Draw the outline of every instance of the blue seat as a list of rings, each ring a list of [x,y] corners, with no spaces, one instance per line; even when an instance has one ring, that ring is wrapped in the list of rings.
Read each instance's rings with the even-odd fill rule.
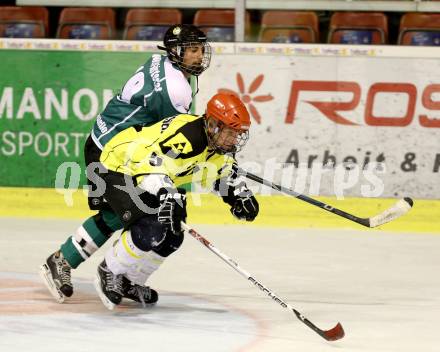
[[[410,45],[421,46],[439,46],[440,44],[440,31],[415,31],[411,33],[411,40]]]
[[[372,44],[374,43],[373,39],[374,31],[366,30],[341,30],[338,34],[339,38],[338,41],[340,44],[350,44],[354,45],[359,44]]]
[[[235,29],[232,27],[204,27],[203,29],[210,41],[215,42],[233,42],[235,38]]]
[[[68,32],[68,39],[100,39],[101,37],[101,27],[103,26],[97,25],[93,25],[86,24],[82,25],[72,25],[70,26],[70,30]]]
[[[302,43],[304,42],[301,37],[298,33],[292,33],[291,35],[287,34],[283,34],[278,32],[272,36],[271,41],[273,43]]]
[[[16,23],[12,24],[5,24],[4,28],[3,37],[14,38],[35,38],[34,33],[39,31],[39,27],[41,27],[37,24],[29,23]]]
[[[169,27],[170,26],[139,26],[136,32],[134,39],[137,40],[142,40],[159,41],[163,40],[165,33]]]

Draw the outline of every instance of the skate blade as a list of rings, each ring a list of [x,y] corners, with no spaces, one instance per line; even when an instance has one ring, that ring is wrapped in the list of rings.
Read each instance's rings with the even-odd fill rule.
[[[58,303],[63,303],[65,299],[65,297],[63,293],[57,288],[50,272],[50,270],[47,265],[48,264],[44,264],[40,266],[39,274],[43,282],[48,289],[51,294]]]
[[[95,290],[97,291],[99,297],[106,308],[110,310],[113,310],[116,305],[109,300],[105,295],[102,290],[99,277],[98,274],[94,281]]]

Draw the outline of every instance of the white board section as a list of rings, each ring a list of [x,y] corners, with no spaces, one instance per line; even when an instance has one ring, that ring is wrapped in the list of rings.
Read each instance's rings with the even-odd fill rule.
[[[319,195],[386,197],[412,196],[422,198],[438,198],[440,194],[439,181],[440,159],[440,65],[438,48],[308,45],[260,45],[242,44],[234,47],[231,53],[227,53],[231,48],[227,46],[217,48],[210,67],[200,78],[200,90],[197,103],[198,112],[202,113],[209,98],[218,91],[229,91],[239,95],[250,111],[252,122],[250,139],[239,159],[249,169],[269,179],[274,179],[300,192]]]

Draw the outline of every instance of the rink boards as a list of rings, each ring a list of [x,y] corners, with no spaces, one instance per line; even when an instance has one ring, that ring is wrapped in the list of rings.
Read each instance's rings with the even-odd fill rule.
[[[437,199],[440,164],[438,133],[440,122],[438,59],[440,52],[438,47],[368,46],[260,43],[215,43],[210,68],[199,78],[199,89],[192,107],[195,114],[203,113],[208,100],[219,91],[234,92],[243,100],[251,115],[252,124],[249,143],[237,157],[242,168],[277,182],[281,180],[302,188],[299,193],[349,197],[398,198],[406,196],[424,199]],[[68,169],[84,185],[85,173],[80,168],[83,163],[82,148],[97,115],[137,68],[158,51],[155,42],[129,41],[37,40],[0,38],[0,53],[2,57],[0,97],[0,156],[2,163],[0,170],[0,187],[57,187],[58,176]],[[33,62],[33,69],[29,71],[29,62]]]
[[[371,217],[388,208],[399,198],[406,196],[414,197],[415,205],[409,214],[380,228],[387,231],[440,233],[438,182],[440,156],[437,130],[440,126],[439,110],[438,48],[410,48],[395,46],[366,46],[241,43],[215,43],[211,67],[200,79],[200,91],[195,99],[194,113],[202,113],[207,100],[219,90],[228,90],[240,95],[252,113],[251,140],[238,158],[241,167],[276,182],[287,181],[289,187],[303,186],[299,192],[361,217]],[[4,60],[0,98],[0,153],[2,160],[0,171],[0,216],[82,219],[90,214],[83,191],[72,192],[72,201],[54,189],[60,169],[71,176],[77,170],[78,186],[84,185],[82,147],[98,112],[138,66],[158,51],[154,42],[112,41],[0,39],[0,52]],[[307,228],[341,228],[364,229],[360,226],[291,197],[277,195],[265,196],[256,191],[261,207],[260,217],[251,225],[278,227]],[[189,222],[211,224],[236,224],[226,206],[214,196],[193,194],[189,203]],[[351,177],[345,166],[346,161],[358,174]],[[36,69],[28,71],[29,62],[33,62]],[[337,199],[335,195],[345,195],[344,200]],[[376,162],[387,168],[374,167]],[[78,167],[67,170],[73,163]]]
[[[80,190],[67,195],[59,193],[55,189],[39,188],[11,188],[0,188],[0,215],[10,217],[80,219],[90,216],[91,212],[88,208],[86,196]],[[251,225],[273,227],[310,228],[329,228],[366,229],[359,225],[289,196],[277,195],[259,195],[260,215]],[[401,218],[380,227],[379,230],[419,233],[440,233],[440,223],[438,216],[440,209],[440,202],[435,200],[427,200],[415,199],[414,207],[410,212]],[[237,224],[240,222],[234,219],[229,212],[228,207],[222,200],[214,195],[190,193],[188,203],[188,222],[198,224]],[[380,213],[395,203],[397,199],[369,198],[346,198],[342,201],[332,197],[316,197],[321,201],[361,217],[370,217]]]

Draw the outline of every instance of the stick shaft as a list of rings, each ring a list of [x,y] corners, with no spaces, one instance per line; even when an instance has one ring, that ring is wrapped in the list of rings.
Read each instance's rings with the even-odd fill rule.
[[[281,299],[272,291],[258,281],[248,272],[242,268],[241,268],[239,264],[223,253],[218,249],[214,246],[205,238],[196,231],[183,222],[182,227],[191,234],[194,238],[200,242],[212,252],[222,259],[226,263],[241,275],[256,286],[266,293],[270,297],[284,308],[289,308],[294,309],[287,303],[286,303]]]
[[[279,304],[282,307],[292,311],[298,319],[326,340],[333,341],[342,338],[344,335],[344,331],[341,325],[338,323],[333,329],[326,331],[320,329],[298,311],[275,294],[274,292],[254,278],[250,273],[240,267],[239,264],[223,253],[213,245],[205,238],[195,230],[183,222],[181,222],[182,228],[188,232],[192,236],[231,267],[255,286],[265,293],[275,302]]]
[[[244,176],[247,178],[274,189],[281,192],[299,199],[327,211],[367,227],[370,227],[370,223],[368,218],[361,218],[349,213],[317,200],[302,194],[296,192],[292,190],[277,184],[273,183],[262,178],[258,176],[243,170],[239,168],[239,174]]]

